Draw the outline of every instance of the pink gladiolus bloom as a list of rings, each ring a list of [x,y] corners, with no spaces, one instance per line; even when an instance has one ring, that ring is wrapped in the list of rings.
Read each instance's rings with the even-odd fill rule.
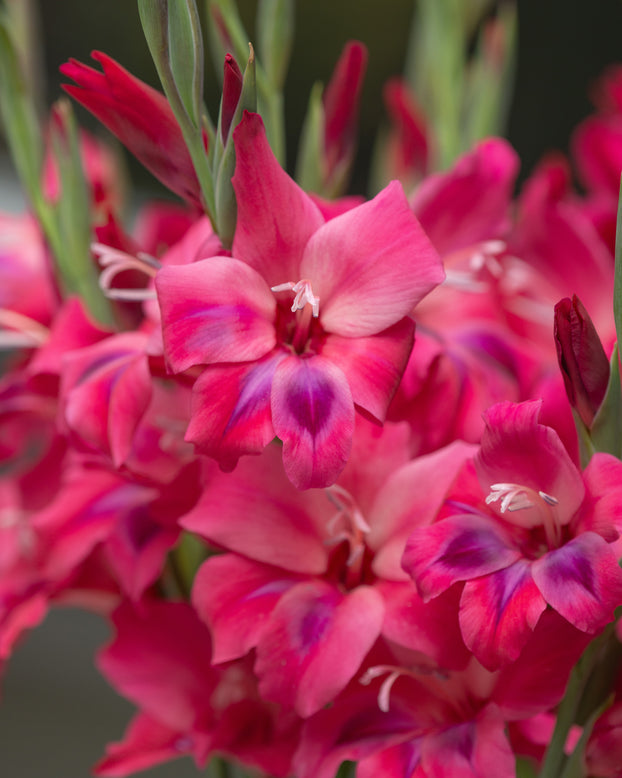
[[[622,463],[606,454],[596,454],[582,475],[576,468],[553,429],[537,423],[541,402],[534,401],[520,404],[500,403],[486,413],[486,427],[475,463],[484,493],[480,501],[455,499],[453,515],[414,532],[406,546],[402,565],[413,577],[424,600],[434,597],[458,582],[465,582],[461,597],[460,621],[463,638],[480,662],[492,670],[517,658],[548,604],[576,628],[592,634],[613,619],[613,611],[622,601],[622,572],[611,544],[619,536]]]
[[[103,52],[94,51],[91,56],[102,65],[103,73],[74,60],[65,63],[60,69],[63,74],[75,81],[77,85],[64,85],[64,90],[92,113],[166,186],[189,202],[201,207],[200,187],[181,131],[168,102],[163,95],[135,77]]]
[[[280,168],[268,145],[260,116],[247,113],[234,133],[238,166],[233,181],[238,204],[238,219],[231,257],[215,256],[190,265],[162,268],[155,280],[161,310],[165,356],[172,371],[178,374],[196,366],[205,366],[195,384],[193,413],[186,437],[230,470],[242,453],[259,453],[275,435],[283,441],[283,459],[287,475],[299,489],[332,484],[348,459],[352,438],[355,408],[382,422],[412,347],[414,325],[409,315],[418,301],[444,278],[439,258],[410,211],[400,185],[395,181],[372,200],[326,222],[315,204]]]

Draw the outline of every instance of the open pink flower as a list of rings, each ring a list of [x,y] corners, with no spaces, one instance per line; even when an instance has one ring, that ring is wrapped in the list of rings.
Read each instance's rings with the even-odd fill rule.
[[[409,315],[418,301],[444,278],[439,258],[410,210],[400,185],[394,181],[375,198],[326,222],[314,202],[280,168],[267,143],[261,117],[247,113],[234,133],[238,166],[233,181],[239,208],[232,257],[216,256],[185,266],[165,267],[155,277],[161,311],[165,356],[172,371],[178,374],[194,366],[205,366],[194,386],[194,408],[186,437],[230,470],[242,453],[259,453],[275,435],[283,441],[283,458],[287,475],[299,489],[331,485],[347,461],[351,445],[355,408],[382,422],[412,347],[414,325]]]
[[[541,403],[534,401],[520,404],[500,403],[486,413],[486,427],[475,463],[485,499],[455,497],[453,514],[433,525],[416,529],[407,544],[402,565],[412,576],[424,600],[434,597],[459,582],[464,582],[459,615],[463,639],[481,663],[491,670],[517,658],[548,604],[576,628],[592,634],[613,619],[613,610],[622,603],[622,575],[611,542],[618,538],[622,463],[606,454],[596,454],[582,475],[577,469],[554,430],[537,422]]]

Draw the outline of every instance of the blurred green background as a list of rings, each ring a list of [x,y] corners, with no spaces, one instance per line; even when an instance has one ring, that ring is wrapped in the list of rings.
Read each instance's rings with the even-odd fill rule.
[[[115,696],[93,669],[93,652],[107,639],[108,629],[97,617],[70,611],[58,611],[29,636],[4,675],[0,712],[0,755],[2,774],[13,778],[84,778],[108,741],[119,738],[131,713],[131,706]],[[515,91],[507,134],[521,156],[523,178],[543,154],[552,149],[566,150],[573,127],[591,111],[587,90],[605,65],[622,60],[622,1],[548,0],[519,2],[519,48]],[[286,96],[290,169],[311,85],[316,79],[326,81],[345,41],[357,37],[369,47],[369,70],[363,95],[360,148],[351,191],[364,191],[375,132],[384,115],[380,99],[381,86],[389,76],[401,73],[412,11],[411,0],[298,0],[296,39]],[[58,66],[72,56],[86,63],[93,48],[103,50],[144,80],[156,85],[155,73],[142,35],[135,3],[130,0],[38,0],[41,46],[38,52],[46,75],[45,98],[49,103],[61,94]],[[197,774],[187,760],[157,769],[144,775],[181,778]],[[217,114],[218,95],[215,77],[208,64],[206,100],[213,117]],[[163,194],[156,182],[133,165],[131,171],[139,186]],[[248,28],[252,30],[255,1],[240,0],[241,11]],[[80,120],[94,129],[95,124],[82,108],[77,110]]]

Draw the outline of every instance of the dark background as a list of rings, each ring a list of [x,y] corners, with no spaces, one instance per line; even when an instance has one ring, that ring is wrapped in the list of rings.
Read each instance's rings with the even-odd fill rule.
[[[107,741],[119,738],[132,711],[130,705],[116,697],[94,670],[93,653],[108,638],[107,626],[93,615],[59,610],[29,636],[12,661],[3,679],[0,712],[0,756],[2,774],[14,778],[85,778]],[[606,65],[622,60],[622,0],[547,0],[521,0],[519,6],[519,50],[515,92],[507,135],[522,157],[524,177],[543,153],[553,149],[566,150],[573,127],[592,110],[587,90]],[[371,56],[363,100],[360,149],[354,188],[363,191],[371,146],[382,115],[380,89],[386,78],[401,71],[408,34],[412,5],[410,0],[298,0],[297,38],[287,87],[288,149],[296,146],[310,88],[315,79],[326,81],[346,39],[359,38],[367,44]],[[45,97],[49,103],[61,95],[58,66],[72,56],[86,63],[93,48],[105,51],[138,76],[156,86],[155,73],[142,36],[135,4],[129,0],[39,0],[42,61],[47,75]],[[186,760],[147,773],[152,776],[183,778],[197,774]],[[209,67],[205,94],[209,110],[216,116],[218,97],[215,77]],[[152,178],[132,166],[132,175],[141,186],[163,193]],[[255,2],[239,2],[247,27],[251,30]],[[79,109],[79,119],[94,128],[87,114]]]

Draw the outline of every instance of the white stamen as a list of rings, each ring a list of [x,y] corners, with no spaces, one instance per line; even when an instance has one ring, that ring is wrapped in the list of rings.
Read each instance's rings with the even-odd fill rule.
[[[541,491],[536,492],[529,488],[519,484],[509,483],[499,483],[491,485],[490,492],[485,500],[486,504],[490,504],[501,499],[500,509],[503,514],[507,511],[512,512],[536,506],[530,497],[537,495],[546,503],[550,506],[554,506],[558,504],[558,500],[553,496]]]
[[[302,279],[297,282],[289,282],[271,287],[271,291],[275,292],[288,291],[292,291],[296,294],[291,309],[292,313],[304,308],[306,304],[311,305],[313,316],[317,318],[319,315],[319,306],[320,298],[315,296],[313,293],[310,280]]]
[[[103,293],[110,299],[130,301],[142,301],[155,298],[157,293],[152,289],[132,289],[128,288],[111,289],[111,283],[119,273],[129,270],[136,270],[143,273],[151,278],[155,276],[161,264],[157,259],[143,252],[138,252],[135,257],[127,253],[100,243],[92,243],[91,249],[98,259],[99,263],[103,268],[99,278],[99,285]]]

